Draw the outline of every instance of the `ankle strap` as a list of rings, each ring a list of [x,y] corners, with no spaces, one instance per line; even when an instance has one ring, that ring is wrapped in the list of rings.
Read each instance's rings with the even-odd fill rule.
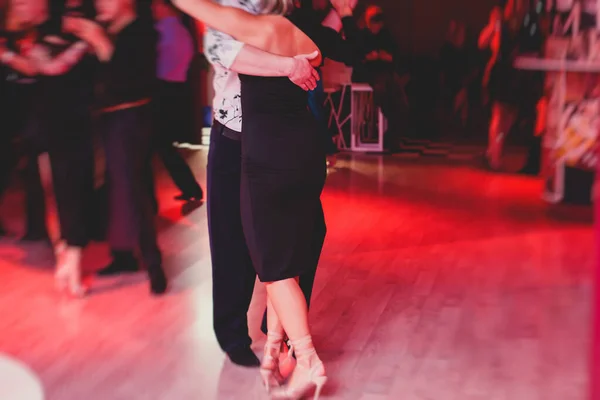
[[[268,333],[267,331],[267,339],[270,341],[283,341],[284,336],[282,333],[269,331]]]
[[[302,358],[309,357],[316,353],[312,340],[312,337],[309,335],[295,340],[290,340],[291,345],[293,348],[297,357]]]
[[[267,340],[264,347],[268,347],[279,350],[282,342],[283,342],[283,334],[276,332],[268,332],[267,335]]]

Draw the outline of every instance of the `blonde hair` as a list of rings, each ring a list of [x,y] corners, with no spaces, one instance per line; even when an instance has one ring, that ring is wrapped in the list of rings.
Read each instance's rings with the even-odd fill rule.
[[[264,14],[287,15],[295,8],[294,0],[261,0],[261,12]]]

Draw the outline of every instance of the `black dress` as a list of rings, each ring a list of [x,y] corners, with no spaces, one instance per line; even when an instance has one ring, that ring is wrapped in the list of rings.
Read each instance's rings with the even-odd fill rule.
[[[240,75],[243,117],[241,198],[242,223],[253,264],[261,282],[272,282],[296,277],[315,270],[317,261],[314,255],[316,242],[323,243],[325,235],[319,227],[325,225],[320,197],[326,178],[326,151],[319,124],[309,110],[307,93],[286,78],[271,78]],[[328,31],[320,29],[301,12],[288,18],[307,34],[319,47],[324,57],[328,57],[328,49],[335,49],[340,36],[327,34]]]

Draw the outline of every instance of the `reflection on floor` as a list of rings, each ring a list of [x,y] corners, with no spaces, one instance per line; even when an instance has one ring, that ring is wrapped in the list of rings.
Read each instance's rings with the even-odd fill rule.
[[[333,378],[325,396],[332,399],[533,400],[581,400],[586,392],[593,239],[588,209],[553,208],[540,201],[541,183],[536,179],[487,173],[470,166],[428,159],[406,160],[391,156],[343,156],[330,176],[323,196],[329,231],[316,286],[311,318],[316,343]],[[0,351],[24,362],[41,378],[48,400],[159,400],[266,399],[255,371],[236,368],[223,358],[211,329],[211,278],[205,206],[183,216],[171,198],[176,192],[169,181],[161,176],[161,242],[174,290],[162,299],[150,298],[143,275],[95,281],[94,293],[83,301],[70,301],[57,296],[52,286],[51,251],[42,245],[20,246],[13,240],[0,241]],[[264,302],[264,290],[259,284],[250,314],[251,332],[258,353],[264,340],[257,327]],[[96,244],[87,251],[86,266],[96,269],[107,261],[106,247]],[[204,182],[205,153],[199,153],[193,160],[200,179]],[[19,194],[12,194],[3,209],[14,208],[20,205]],[[4,213],[10,227],[18,232],[21,221]]]

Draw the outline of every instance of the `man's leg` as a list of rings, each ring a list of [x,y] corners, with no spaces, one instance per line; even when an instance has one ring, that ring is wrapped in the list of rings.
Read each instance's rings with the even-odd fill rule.
[[[259,366],[259,361],[250,349],[251,341],[248,332],[247,314],[254,288],[256,274],[252,264],[242,228],[240,208],[241,152],[241,142],[223,136],[223,126],[215,122],[211,131],[210,146],[207,170],[207,194],[208,222],[212,262],[214,330],[219,344],[234,363],[245,366]]]
[[[115,269],[116,262],[122,267],[127,264],[123,260],[133,256],[134,250],[139,246],[144,261],[148,270],[152,293],[161,294],[166,290],[166,283],[161,263],[161,255],[157,244],[152,203],[147,186],[148,172],[148,153],[150,146],[150,121],[145,120],[150,117],[147,109],[131,109],[116,112],[103,117],[102,135],[105,149],[109,196],[109,220],[108,239],[115,258],[112,264],[104,270]],[[129,269],[134,270],[135,264]]]
[[[162,266],[162,255],[158,245],[158,241],[155,220],[156,213],[155,198],[148,190],[149,182],[154,182],[152,174],[152,139],[153,129],[152,108],[148,105],[134,110],[136,114],[135,124],[132,128],[133,140],[129,149],[131,158],[135,161],[133,170],[135,194],[134,202],[136,207],[138,220],[138,244],[141,256],[146,267],[150,283],[151,292],[156,295],[163,294],[167,289],[167,279]]]
[[[175,184],[181,192],[180,199],[185,200],[201,200],[203,197],[203,191],[196,179],[192,171],[180,153],[173,145],[175,133],[181,135],[186,126],[185,121],[186,115],[182,111],[186,105],[184,104],[186,86],[176,83],[160,82],[156,104],[155,113],[156,122],[155,141],[156,150],[160,157],[167,171]]]

